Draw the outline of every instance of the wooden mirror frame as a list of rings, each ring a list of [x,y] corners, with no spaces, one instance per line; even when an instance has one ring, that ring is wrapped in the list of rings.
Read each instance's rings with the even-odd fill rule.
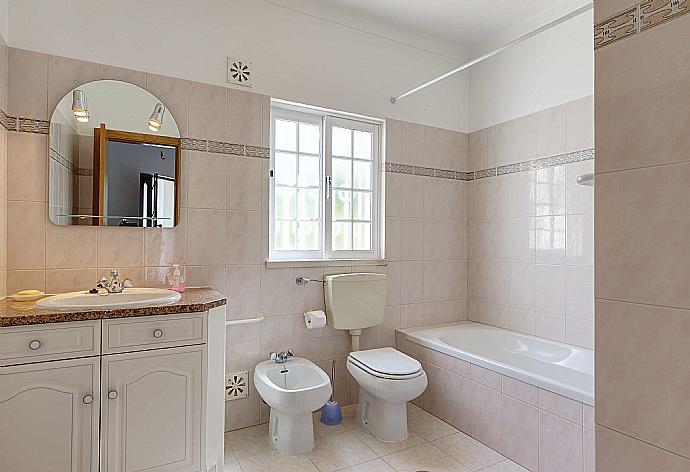
[[[167,136],[160,136],[148,134],[107,129],[105,124],[101,123],[99,128],[94,128],[93,176],[93,206],[94,216],[105,216],[105,189],[107,162],[108,157],[107,153],[109,141],[137,144],[148,144],[169,146],[175,148],[175,204],[174,225],[179,224],[180,210],[180,189],[181,177],[180,173],[181,149],[181,139]],[[94,218],[92,222],[93,226],[106,226],[104,218]]]

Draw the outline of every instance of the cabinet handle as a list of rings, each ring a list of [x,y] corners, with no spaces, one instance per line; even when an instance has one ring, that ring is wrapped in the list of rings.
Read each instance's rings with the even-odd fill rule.
[[[31,340],[29,344],[29,348],[34,351],[35,351],[41,348],[41,342],[38,340]]]
[[[155,329],[153,332],[154,339],[155,338],[161,338],[163,335],[163,331],[160,329]]]
[[[119,396],[118,395],[117,391],[113,390],[112,390],[108,392],[108,398],[111,399],[115,399]]]
[[[89,394],[88,394],[83,397],[83,403],[87,405],[91,404],[93,400],[93,396]]]

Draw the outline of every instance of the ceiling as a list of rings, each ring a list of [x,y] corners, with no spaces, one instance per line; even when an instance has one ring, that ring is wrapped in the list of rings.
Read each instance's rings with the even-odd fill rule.
[[[342,10],[348,10],[352,13],[366,16],[407,28],[426,35],[472,47],[481,47],[481,43],[502,32],[507,29],[513,30],[522,23],[529,23],[531,19],[557,7],[565,8],[564,13],[578,7],[583,2],[576,0],[456,0],[319,0],[321,4]]]

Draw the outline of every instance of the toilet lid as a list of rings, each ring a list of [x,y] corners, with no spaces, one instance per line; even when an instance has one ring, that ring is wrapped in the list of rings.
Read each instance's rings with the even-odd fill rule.
[[[416,360],[392,348],[391,347],[381,348],[354,352],[350,353],[350,357],[359,364],[367,368],[372,371],[389,376],[406,376],[418,373],[422,368],[421,364]]]

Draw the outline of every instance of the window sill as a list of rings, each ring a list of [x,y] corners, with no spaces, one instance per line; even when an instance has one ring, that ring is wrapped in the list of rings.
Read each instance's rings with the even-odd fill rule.
[[[330,267],[357,266],[386,266],[388,262],[387,259],[318,259],[316,260],[266,260],[265,265],[267,269],[276,268],[307,268]]]

